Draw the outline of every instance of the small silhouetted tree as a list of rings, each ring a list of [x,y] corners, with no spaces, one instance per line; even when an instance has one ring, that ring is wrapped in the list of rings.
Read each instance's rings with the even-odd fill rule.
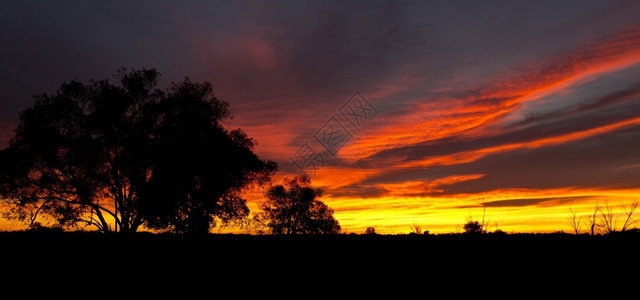
[[[375,228],[373,227],[367,227],[365,231],[365,234],[371,235],[375,235],[376,233]]]
[[[7,148],[0,151],[0,199],[11,206],[9,217],[26,220],[32,226],[45,216],[55,220],[61,226],[95,226],[100,231],[135,232],[143,225],[159,229],[169,229],[181,232],[207,232],[215,220],[227,221],[249,215],[246,204],[239,196],[241,190],[254,183],[262,183],[275,173],[277,166],[274,162],[261,160],[253,152],[254,141],[239,129],[228,131],[221,123],[231,117],[227,103],[215,97],[209,83],[195,83],[186,78],[181,82],[175,83],[167,90],[157,89],[159,74],[155,69],[128,70],[122,69],[116,77],[118,81],[115,85],[107,80],[92,81],[88,84],[73,81],[62,85],[54,95],[42,94],[35,96],[35,105],[20,113],[20,122]]]
[[[262,211],[254,216],[255,221],[265,226],[273,234],[329,234],[341,232],[339,223],[333,216],[333,210],[318,199],[322,194],[322,189],[311,188],[311,179],[307,176],[297,176],[290,178],[285,178],[284,185],[273,185],[265,194],[266,199],[258,205]]]

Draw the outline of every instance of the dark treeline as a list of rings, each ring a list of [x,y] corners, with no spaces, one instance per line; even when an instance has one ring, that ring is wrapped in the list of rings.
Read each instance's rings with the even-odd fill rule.
[[[557,233],[526,233],[473,235],[465,234],[435,234],[429,235],[399,234],[395,235],[339,234],[266,235],[236,234],[187,235],[172,233],[155,233],[139,232],[135,234],[106,235],[94,232],[17,231],[13,232],[0,232],[0,243],[13,246],[0,249],[8,257],[37,257],[44,251],[51,257],[79,260],[97,257],[149,260],[161,259],[163,264],[183,260],[217,261],[221,257],[238,259],[237,264],[251,258],[266,264],[296,265],[303,262],[312,268],[316,259],[332,259],[354,263],[366,263],[419,262],[443,259],[484,262],[512,260],[522,264],[549,261],[562,261],[567,264],[580,263],[579,258],[611,260],[623,260],[633,258],[628,254],[640,243],[640,233],[633,231],[618,234],[600,235]],[[136,250],[126,254],[117,251],[123,248]]]
[[[7,259],[3,269],[9,276],[3,281],[5,287],[20,286],[26,282],[37,282],[39,288],[50,284],[47,294],[69,293],[68,288],[71,284],[78,289],[104,287],[106,282],[112,285],[105,290],[99,289],[101,295],[127,290],[146,295],[171,292],[183,295],[214,288],[217,292],[230,290],[247,295],[252,293],[300,296],[301,290],[311,293],[379,292],[399,289],[404,292],[427,289],[431,292],[443,290],[458,295],[458,288],[471,293],[506,293],[535,291],[549,293],[576,289],[571,281],[597,280],[596,286],[604,291],[629,291],[636,279],[632,272],[638,268],[636,249],[640,238],[639,234],[597,235],[556,233],[544,234],[408,234],[396,235],[374,234],[333,234],[269,235],[227,234],[191,235],[168,233],[104,234],[93,232],[24,231],[20,232],[0,232],[0,257]],[[19,263],[11,265],[8,260]]]

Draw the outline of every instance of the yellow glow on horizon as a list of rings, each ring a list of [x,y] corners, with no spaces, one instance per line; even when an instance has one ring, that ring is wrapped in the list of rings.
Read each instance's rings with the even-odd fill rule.
[[[469,218],[480,221],[483,216],[489,232],[499,229],[508,233],[547,233],[560,231],[573,232],[568,220],[571,209],[582,218],[582,231],[586,230],[586,221],[593,213],[597,205],[603,206],[606,202],[616,213],[624,213],[623,206],[628,209],[634,201],[640,201],[640,190],[617,191],[560,189],[556,190],[514,190],[496,191],[459,198],[397,197],[363,198],[335,198],[322,200],[334,209],[336,218],[345,232],[363,233],[367,227],[374,227],[378,233],[389,234],[411,233],[411,225],[420,225],[423,231],[428,230],[432,233],[453,233],[462,232],[462,227]],[[530,205],[492,206],[491,202],[515,200],[516,199],[526,199],[532,201]],[[633,215],[638,218],[639,211]]]
[[[463,232],[462,227],[469,219],[482,221],[483,216],[489,233],[498,229],[507,233],[548,233],[562,231],[569,233],[574,232],[568,222],[571,209],[581,218],[582,226],[581,232],[586,232],[588,219],[594,213],[596,206],[609,206],[622,219],[623,209],[628,209],[634,201],[640,201],[640,189],[622,190],[565,189],[549,190],[511,189],[494,191],[480,194],[451,197],[398,197],[386,196],[373,198],[345,197],[321,197],[322,201],[334,210],[334,217],[339,221],[343,233],[364,233],[367,227],[374,227],[379,234],[406,234],[412,232],[411,226],[418,225],[423,230],[435,234]],[[24,224],[0,218],[0,231],[11,231],[27,229]],[[498,201],[507,201],[516,199],[525,199],[533,201],[531,205],[492,206]],[[261,193],[255,192],[248,199],[248,205],[252,212],[258,212],[258,202],[263,199]],[[215,228],[211,232],[232,233],[249,233],[241,228]],[[635,219],[639,219],[640,211],[635,211]],[[142,227],[142,231],[150,231]]]

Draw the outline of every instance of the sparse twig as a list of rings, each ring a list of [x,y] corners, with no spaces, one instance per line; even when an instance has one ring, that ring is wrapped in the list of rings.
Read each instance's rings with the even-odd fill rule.
[[[571,227],[576,235],[579,234],[581,226],[581,217],[578,216],[576,211],[574,211],[571,207],[570,210],[570,215],[568,219],[568,222]]]

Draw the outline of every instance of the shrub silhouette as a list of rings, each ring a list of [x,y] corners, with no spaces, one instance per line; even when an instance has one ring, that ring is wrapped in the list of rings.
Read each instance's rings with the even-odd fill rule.
[[[333,210],[318,199],[322,194],[322,189],[315,189],[311,187],[311,179],[307,176],[298,176],[291,178],[285,178],[285,185],[273,185],[265,194],[267,199],[260,204],[262,211],[255,216],[254,221],[268,228],[272,234],[328,234],[341,232],[339,223],[333,216]]]
[[[464,224],[463,229],[465,233],[470,234],[480,234],[485,232],[484,227],[479,221],[470,220]]]

